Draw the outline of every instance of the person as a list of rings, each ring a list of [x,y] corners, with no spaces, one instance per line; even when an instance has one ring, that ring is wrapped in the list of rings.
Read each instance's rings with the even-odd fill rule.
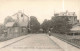
[[[48,34],[49,32],[49,36],[51,36],[51,31],[49,30]]]

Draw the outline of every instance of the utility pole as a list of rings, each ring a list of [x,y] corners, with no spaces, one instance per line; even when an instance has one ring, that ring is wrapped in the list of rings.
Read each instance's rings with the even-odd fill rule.
[[[64,0],[62,0],[62,8],[64,12]]]

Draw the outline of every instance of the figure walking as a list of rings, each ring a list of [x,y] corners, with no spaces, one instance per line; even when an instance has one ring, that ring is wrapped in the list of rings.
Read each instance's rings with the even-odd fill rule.
[[[50,29],[48,33],[49,35],[50,36],[51,36],[51,32]]]

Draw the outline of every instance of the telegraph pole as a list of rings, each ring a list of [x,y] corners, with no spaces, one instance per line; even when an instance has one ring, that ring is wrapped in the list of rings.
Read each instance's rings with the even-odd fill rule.
[[[64,0],[62,0],[62,8],[64,12]]]

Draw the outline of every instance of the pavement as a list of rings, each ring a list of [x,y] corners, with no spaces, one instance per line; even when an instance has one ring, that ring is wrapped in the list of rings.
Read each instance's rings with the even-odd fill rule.
[[[31,36],[29,35],[25,36],[21,36],[16,38],[13,38],[13,39],[2,42],[0,42],[0,49],[10,45],[19,41],[25,38]]]
[[[65,50],[63,51],[80,51],[80,49],[73,46],[57,38],[52,36],[49,37],[56,43],[63,49]]]
[[[3,42],[0,43],[0,49],[1,47],[0,51],[76,51],[74,50],[79,51],[80,51],[80,49],[79,49],[68,44],[52,36],[49,36],[45,34],[28,34],[30,35],[23,36],[16,38]]]

